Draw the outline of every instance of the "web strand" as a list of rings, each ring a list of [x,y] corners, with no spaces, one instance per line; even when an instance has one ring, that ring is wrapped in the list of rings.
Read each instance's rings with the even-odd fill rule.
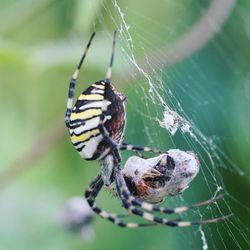
[[[145,67],[141,67],[142,61],[137,62],[136,56],[138,49],[134,44],[130,29],[137,28],[135,23],[133,27],[126,18],[126,14],[119,4],[117,0],[112,0],[113,5],[102,4],[115,29],[119,30],[118,45],[124,65],[131,69],[123,79],[130,82],[134,92],[138,97],[139,102],[128,99],[127,104],[134,112],[134,118],[140,119],[143,125],[143,132],[147,139],[147,143],[159,147],[163,145],[166,149],[173,148],[179,148],[180,142],[175,138],[179,136],[187,149],[195,152],[198,156],[201,164],[200,177],[201,188],[212,196],[223,191],[226,192],[225,184],[221,172],[224,169],[240,176],[246,175],[241,168],[230,159],[217,144],[219,138],[212,138],[204,134],[186,108],[182,103],[181,97],[179,96],[178,91],[189,98],[201,109],[205,107],[206,103],[201,96],[206,96],[206,94],[198,82],[197,87],[193,88],[184,82],[180,82],[180,73],[173,67],[167,70],[163,67],[175,63],[175,61],[171,62],[162,60],[161,55],[156,53],[152,56],[148,56],[147,47],[154,47],[149,40],[144,37],[151,36],[146,31],[138,29],[136,36],[139,37],[142,45],[139,50],[144,55],[143,62]],[[243,223],[237,217],[220,225],[215,225],[213,230],[208,227],[199,226],[198,233],[190,232],[180,236],[188,242],[192,242],[192,238],[199,237],[201,245],[203,249],[216,248],[214,237],[219,238],[221,245],[226,249],[228,245],[222,237],[226,233],[236,248],[241,248],[237,237],[233,234],[236,230],[242,239],[248,244],[250,244],[245,232],[249,231]],[[192,213],[201,219],[205,216],[213,217],[222,216],[228,213],[234,213],[228,200],[224,200],[222,205],[217,203],[214,207],[209,206],[205,209],[198,209]],[[217,24],[216,28],[212,22],[204,23],[202,17],[200,24],[209,26],[219,32],[219,28],[230,14],[236,1],[228,1],[224,14],[220,20],[216,18]],[[198,75],[205,83],[210,82],[206,75],[200,68],[195,61],[190,61],[193,68],[193,73],[186,73],[187,77],[195,86],[196,81],[192,74]],[[170,200],[174,206],[178,206],[182,204],[186,201],[181,196]],[[156,27],[163,25],[154,20],[150,20],[133,10],[133,13],[148,22],[152,22]],[[126,134],[132,137],[139,132],[135,128],[131,128],[128,123]],[[100,17],[100,22],[105,30],[107,24],[104,17]],[[207,13],[203,15],[205,19],[209,20],[209,13],[215,13],[209,8]],[[229,196],[230,202],[240,203],[234,197]],[[210,8],[214,9],[216,5],[216,1],[212,1]],[[183,214],[183,219],[186,220],[189,215]],[[163,134],[166,137],[164,141],[156,138],[163,138]],[[197,195],[193,193],[194,200],[197,200]],[[223,52],[218,44],[218,51]],[[229,59],[224,55],[227,63]],[[173,26],[171,32],[175,31]],[[211,38],[215,34],[210,34]],[[152,131],[152,127],[157,128]],[[155,63],[156,60],[161,63]],[[182,59],[179,57],[178,62]],[[241,205],[247,210],[242,203]],[[197,112],[196,116],[200,116]]]

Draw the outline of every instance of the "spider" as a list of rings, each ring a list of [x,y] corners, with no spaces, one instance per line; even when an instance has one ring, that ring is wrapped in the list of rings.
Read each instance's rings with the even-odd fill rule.
[[[113,38],[111,58],[109,66],[104,80],[97,81],[87,88],[78,98],[73,108],[73,102],[76,82],[82,65],[95,34],[95,31],[91,36],[83,54],[70,82],[69,86],[66,115],[65,116],[65,123],[69,130],[72,143],[82,158],[86,160],[99,160],[101,164],[101,170],[91,183],[85,193],[85,197],[92,210],[100,216],[121,227],[126,227],[131,228],[162,224],[169,226],[174,226],[183,227],[198,224],[204,224],[219,221],[227,217],[215,218],[208,220],[191,222],[187,221],[174,220],[170,220],[156,216],[151,212],[159,212],[165,214],[180,213],[200,204],[172,209],[162,207],[158,207],[150,203],[142,201],[139,197],[135,197],[131,195],[124,177],[121,171],[120,163],[121,161],[120,150],[142,151],[147,152],[162,153],[162,151],[155,149],[124,143],[124,133],[126,120],[125,105],[126,97],[115,89],[111,82],[112,67],[114,58],[117,31],[115,30]],[[146,223],[141,223],[125,222],[117,215],[107,212],[96,205],[95,200],[97,196],[104,184],[108,187],[113,183],[115,184],[117,194],[123,205],[129,212],[146,220]],[[214,201],[216,199],[212,199],[207,202],[200,203],[203,205]],[[167,165],[168,160],[161,163]]]

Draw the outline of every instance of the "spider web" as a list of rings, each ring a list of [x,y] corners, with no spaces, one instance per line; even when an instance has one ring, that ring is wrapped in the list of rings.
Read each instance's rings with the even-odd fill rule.
[[[234,47],[228,42],[234,39],[220,34],[218,15],[226,21],[231,15],[243,19],[240,12],[234,11],[236,0],[186,1],[173,1],[163,0],[157,1],[157,5],[163,3],[184,10],[179,17],[174,19],[174,25],[151,18],[145,14],[143,6],[138,6],[138,1],[134,1],[135,8],[126,8],[126,1],[106,1],[98,0],[90,2],[91,7],[84,11],[90,16],[79,14],[82,18],[75,20],[81,25],[92,22],[94,17],[99,17],[90,32],[97,29],[98,35],[103,35],[98,52],[95,43],[89,53],[95,53],[95,61],[88,54],[88,62],[84,67],[91,64],[103,71],[109,55],[112,38],[111,30],[117,28],[119,32],[113,75],[114,84],[128,96],[127,103],[127,111],[128,121],[125,138],[127,142],[165,149],[193,150],[198,156],[201,164],[200,172],[187,190],[181,195],[177,197],[167,197],[164,206],[175,207],[202,201],[221,193],[229,191],[229,196],[215,204],[180,215],[183,220],[199,220],[222,216],[233,213],[235,217],[221,223],[205,226],[175,229],[161,227],[138,230],[133,232],[137,237],[142,232],[148,231],[152,237],[139,239],[148,243],[168,246],[171,249],[183,249],[183,241],[186,249],[234,249],[247,249],[241,246],[249,246],[249,230],[244,221],[239,218],[239,209],[248,215],[249,209],[230,193],[231,186],[236,186],[239,181],[248,179],[241,166],[235,164],[224,150],[226,141],[232,142],[223,138],[223,133],[215,137],[207,125],[209,119],[222,119],[226,115],[230,116],[230,110],[223,110],[225,104],[222,99],[224,92],[219,86],[218,80],[209,75],[209,67],[215,62],[213,57],[206,65],[200,65],[199,55],[195,54],[194,45],[203,49],[204,45],[196,44],[203,39],[201,34],[209,36],[210,29],[217,33],[217,39],[212,41],[213,53],[216,52],[227,69],[232,71],[244,80],[243,72],[236,66],[242,62],[236,57],[232,61],[232,54],[237,54],[240,43],[236,43]],[[61,65],[62,61],[74,65],[83,46],[82,38],[70,33],[70,37],[64,40],[41,45],[30,45],[26,46],[8,39],[1,37],[2,50],[21,52],[21,56],[29,54],[29,58],[25,58],[25,62],[29,62],[31,69],[40,75],[42,71],[54,66]],[[13,28],[25,15],[19,10],[22,8],[29,12],[35,7],[39,9],[51,1],[43,1],[36,6],[29,8],[32,1],[22,1],[9,9],[2,17],[6,24],[1,27],[1,31]],[[1,213],[3,218],[3,232],[8,231],[9,221],[7,211],[13,216],[16,210],[11,211],[7,204],[17,204],[20,197],[24,204],[28,204],[31,196],[35,198],[37,193],[28,196],[27,202],[20,193],[12,195],[8,193],[1,202],[3,209]],[[206,33],[202,30],[199,38],[190,45],[187,39],[180,39],[187,43],[181,46],[178,39],[184,34],[189,34],[189,29],[203,16],[207,16],[210,8],[210,18],[206,19],[207,25]],[[27,209],[27,205],[23,207],[29,221],[30,211],[46,211],[43,206],[33,200],[37,206]],[[171,45],[166,50],[156,53],[152,61],[151,51],[156,51],[158,47],[163,47],[166,43]],[[46,205],[59,203],[54,196],[41,203]],[[187,14],[192,9],[196,10],[195,20],[190,20]],[[103,54],[103,47],[104,37],[109,37],[107,43],[107,51]],[[208,106],[216,106],[216,114],[208,114],[209,110]],[[125,229],[121,235],[125,240],[131,236]],[[234,176],[237,181],[229,183],[226,176]],[[142,29],[141,23],[145,23],[152,28],[146,30]],[[36,235],[35,227],[32,223],[28,228]],[[17,147],[11,150],[10,159],[15,151],[20,151]],[[135,16],[138,22],[131,22],[130,16]],[[24,132],[21,143],[27,139]],[[80,35],[84,31],[85,26],[80,28]],[[178,31],[177,26],[184,27],[182,31]],[[24,216],[16,215],[15,221]],[[16,120],[12,119],[10,123],[16,125]],[[249,72],[247,90],[249,94]],[[233,132],[237,135],[239,131],[235,128]],[[21,229],[14,234],[20,236]],[[215,3],[224,8],[216,8]],[[212,38],[210,32],[210,37],[204,37],[208,40]],[[42,143],[39,139],[39,150]],[[56,124],[56,132],[60,125]],[[2,142],[6,138],[2,134]],[[167,59],[161,60],[167,54]],[[248,194],[242,193],[243,198]],[[174,18],[172,14],[168,20]],[[151,249],[158,249],[152,245]],[[8,123],[6,130],[10,129]],[[18,224],[23,226],[23,221]],[[234,126],[233,120],[230,126]],[[18,19],[17,13],[21,14]],[[123,70],[118,73],[119,68]],[[170,11],[165,14],[170,15]],[[120,213],[120,203],[118,208]]]
[[[205,84],[210,84],[211,82],[203,68],[198,65],[195,58],[190,60],[193,72],[187,72],[184,67],[164,66],[158,67],[149,59],[148,52],[153,46],[154,34],[148,34],[147,30],[142,30],[127,20],[126,15],[131,12],[143,21],[154,25],[157,29],[161,28],[165,31],[175,32],[174,27],[170,28],[137,12],[133,10],[123,9],[116,0],[112,0],[112,4],[103,3],[103,7],[106,13],[105,17],[99,13],[99,20],[94,26],[100,27],[106,30],[110,23],[120,31],[115,65],[122,64],[133,71],[126,71],[121,81],[130,82],[130,86],[123,86],[128,92],[127,108],[128,118],[126,137],[129,143],[149,145],[153,147],[170,149],[171,148],[178,148],[182,150],[192,150],[198,155],[201,165],[200,173],[196,184],[191,184],[188,190],[181,196],[167,199],[164,205],[177,206],[209,198],[198,195],[196,190],[202,190],[211,197],[227,192],[225,182],[222,175],[225,171],[229,171],[240,176],[245,176],[245,172],[227,156],[220,147],[220,137],[206,136],[202,129],[202,122],[198,116],[205,112],[208,101],[203,98],[209,98],[201,87],[200,79]],[[212,249],[242,248],[240,242],[244,242],[249,245],[249,240],[247,236],[249,229],[235,214],[232,219],[210,226],[199,226],[198,228],[180,229],[182,233],[177,236],[175,231],[167,230],[166,244],[171,237],[180,238],[180,245],[176,243],[177,248],[181,247],[184,239],[188,249],[193,249],[198,244],[203,249],[214,248]],[[227,214],[234,214],[233,206],[241,206],[247,213],[250,210],[230,194],[226,198],[212,205],[181,215],[183,220],[199,220],[223,216]],[[184,104],[187,99],[193,102],[198,111],[194,112]],[[140,66],[136,59],[137,54],[144,54],[144,66]],[[140,44],[135,45],[131,33],[132,29],[136,30],[135,34],[140,40]],[[137,134],[144,135],[146,141],[138,142],[133,140]],[[221,44],[216,44],[217,49],[225,58],[225,62],[229,64],[229,59],[221,53]],[[140,127],[132,127],[133,120],[139,121]],[[136,98],[131,99],[129,93],[133,93]],[[215,97],[213,101],[219,105],[219,100]],[[186,76],[190,81],[182,83]],[[113,36],[107,31],[111,40]],[[193,185],[197,186],[192,190]],[[120,62],[118,58],[123,58]]]

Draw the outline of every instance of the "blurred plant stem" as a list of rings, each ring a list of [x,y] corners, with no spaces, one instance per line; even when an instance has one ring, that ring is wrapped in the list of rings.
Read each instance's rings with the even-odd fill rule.
[[[64,123],[61,117],[55,121],[47,130],[39,135],[34,141],[29,150],[28,150],[8,166],[5,169],[0,176],[0,189],[2,189],[25,171],[31,168],[33,164],[39,160],[48,153],[50,149],[57,145],[62,139],[65,134],[65,129],[63,125]]]
[[[173,44],[167,45],[158,49],[151,54],[138,60],[138,65],[142,66],[143,70],[149,74],[156,68],[159,69],[171,65],[175,64],[181,61],[195,53],[207,44],[220,30],[224,23],[228,18],[234,7],[236,3],[236,0],[213,0],[208,8],[205,13],[203,13],[201,17],[190,29]],[[140,71],[135,71],[135,67],[129,68],[127,72],[125,72],[126,77],[137,77],[140,75]],[[155,65],[153,69],[151,65]]]

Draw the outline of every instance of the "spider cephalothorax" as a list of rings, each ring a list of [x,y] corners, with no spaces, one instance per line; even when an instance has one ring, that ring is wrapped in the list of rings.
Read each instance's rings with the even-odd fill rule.
[[[121,93],[117,91],[111,83],[111,75],[115,49],[116,33],[115,30],[113,40],[112,53],[109,67],[107,71],[105,79],[94,83],[85,90],[78,98],[73,108],[73,101],[76,81],[78,77],[80,69],[95,33],[93,33],[90,39],[70,82],[68,95],[67,108],[65,117],[65,121],[70,133],[71,141],[81,157],[87,160],[99,160],[102,166],[101,171],[92,182],[85,194],[86,199],[91,208],[102,217],[109,220],[115,224],[122,227],[134,227],[161,224],[172,226],[188,226],[196,224],[202,224],[216,222],[228,217],[224,217],[194,222],[183,222],[178,219],[174,220],[170,220],[153,215],[153,212],[159,212],[165,214],[182,212],[194,207],[208,204],[218,199],[218,197],[199,204],[173,209],[158,207],[152,204],[160,201],[163,197],[156,193],[150,198],[144,199],[152,203],[149,203],[143,200],[144,194],[132,189],[139,186],[135,181],[129,189],[129,182],[125,180],[126,174],[122,173],[120,166],[121,159],[120,154],[120,150],[127,150],[151,152],[161,154],[161,150],[152,149],[148,147],[144,147],[127,144],[123,142],[123,138],[126,121],[125,104],[126,97]],[[142,217],[147,221],[152,222],[142,224],[125,222],[115,215],[107,212],[99,208],[95,203],[95,199],[105,183],[108,188],[115,184],[115,190],[123,205],[129,212],[138,216]],[[176,159],[165,154],[153,167],[158,176],[153,176],[148,173],[141,178],[150,188],[158,188],[165,185],[166,181],[170,180],[173,175],[175,168]],[[137,195],[137,197],[132,196],[131,192]]]

